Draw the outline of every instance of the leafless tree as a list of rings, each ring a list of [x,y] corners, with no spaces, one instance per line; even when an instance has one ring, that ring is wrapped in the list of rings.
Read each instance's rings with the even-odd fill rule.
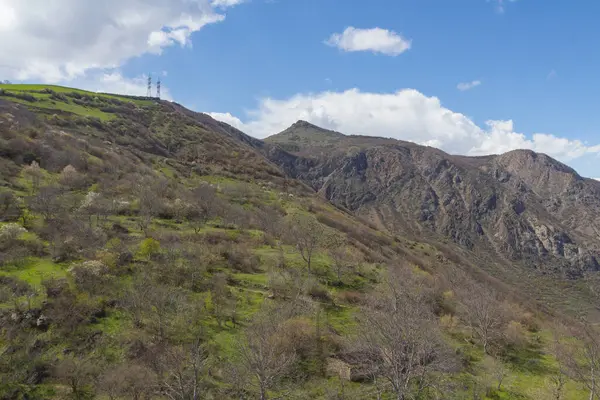
[[[220,328],[226,318],[231,315],[232,305],[235,301],[232,297],[229,289],[227,286],[227,278],[225,274],[216,274],[212,279],[210,290],[211,296],[212,312],[218,323]]]
[[[470,327],[472,335],[481,343],[486,354],[490,354],[491,346],[501,339],[507,322],[507,318],[502,307],[502,301],[497,294],[490,289],[474,283],[471,283],[463,288],[461,304],[461,312],[466,322]]]
[[[149,295],[148,303],[149,308],[148,313],[148,325],[151,329],[159,341],[167,339],[170,333],[172,319],[182,307],[182,296],[179,290],[174,288],[160,285],[155,285]]]
[[[20,212],[18,201],[16,196],[12,192],[6,191],[0,191],[0,221],[5,220],[13,220],[18,219]]]
[[[566,350],[564,359],[570,375],[574,379],[584,384],[589,391],[589,400],[600,399],[600,333],[592,324],[583,319],[580,326],[572,329],[573,334],[577,341],[569,344]]]
[[[339,284],[343,284],[343,279],[347,274],[352,272],[355,269],[358,257],[354,251],[349,247],[345,238],[338,236],[336,236],[330,240],[328,244],[328,254],[333,262],[333,267],[335,271],[338,283]]]
[[[296,213],[291,218],[289,222],[289,227],[288,231],[291,239],[295,244],[297,250],[306,264],[308,271],[312,273],[312,263],[313,257],[316,251],[321,248],[325,241],[326,232],[324,226],[317,221],[313,216],[300,213]]]
[[[160,188],[145,180],[137,187],[137,192],[139,204],[139,214],[138,225],[147,237],[148,235],[150,226],[154,218],[156,218],[163,209],[164,204],[161,197],[164,193]]]
[[[191,191],[189,200],[190,204],[186,211],[186,218],[194,230],[197,235],[208,221],[216,215],[219,199],[215,189],[207,183],[199,186]]]
[[[58,362],[54,369],[54,376],[60,381],[70,387],[73,398],[77,400],[81,400],[89,398],[90,393],[94,392],[93,378],[97,375],[98,371],[97,365],[91,359],[79,357],[74,355],[70,355]]]
[[[98,386],[99,390],[107,396],[111,400],[115,400],[125,398],[136,400],[140,400],[150,395],[153,390],[154,384],[154,378],[152,372],[147,368],[138,364],[126,364],[128,363],[109,368],[100,376]]]
[[[206,382],[204,378],[208,364],[209,354],[200,337],[198,337],[189,345],[172,348],[168,350],[162,355],[161,359],[167,371],[162,383],[164,387],[164,393],[170,400],[198,400],[203,397],[203,392],[206,386]]]
[[[28,204],[30,209],[34,212],[42,215],[42,216],[46,221],[56,216],[61,210],[63,206],[61,199],[62,190],[56,186],[46,186],[39,188],[39,192],[35,195],[28,198]]]
[[[239,376],[245,376],[249,378],[248,385],[256,389],[261,400],[269,399],[268,391],[276,387],[278,381],[288,373],[296,359],[296,354],[294,346],[286,340],[286,336],[282,333],[283,323],[289,315],[289,310],[283,308],[267,307],[257,314],[252,324],[244,332],[243,339],[237,342],[236,349],[239,357],[238,364],[240,371]]]
[[[387,381],[398,400],[416,398],[434,384],[430,373],[448,370],[453,366],[453,358],[444,343],[432,314],[422,299],[423,293],[418,284],[415,288],[409,281],[403,281],[397,276],[389,279],[378,295],[371,298],[368,306],[364,308],[360,318],[361,322],[360,332],[362,361],[373,378],[382,378]]]
[[[556,369],[550,374],[550,380],[552,383],[552,395],[554,400],[559,400],[563,399],[565,386],[568,380],[568,363],[569,355],[568,346],[564,341],[562,332],[565,330],[562,327],[556,326],[553,330],[554,337],[551,346],[551,352],[554,356],[557,362]]]
[[[35,160],[29,165],[23,168],[23,174],[31,181],[32,187],[32,194],[36,192],[40,185],[41,181],[43,178],[43,174],[39,165]]]

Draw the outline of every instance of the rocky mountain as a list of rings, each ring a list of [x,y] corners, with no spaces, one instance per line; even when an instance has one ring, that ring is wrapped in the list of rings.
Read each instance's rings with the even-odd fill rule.
[[[499,155],[480,157],[454,156],[437,149],[385,138],[346,135],[322,129],[302,120],[282,132],[265,140],[269,144],[268,157],[292,176],[302,179],[329,200],[371,220],[390,232],[434,237],[439,240],[449,240],[468,250],[512,263],[518,263],[529,269],[563,274],[570,277],[581,276],[585,271],[600,269],[600,182],[582,177],[569,167],[545,155],[526,150],[518,150]]]

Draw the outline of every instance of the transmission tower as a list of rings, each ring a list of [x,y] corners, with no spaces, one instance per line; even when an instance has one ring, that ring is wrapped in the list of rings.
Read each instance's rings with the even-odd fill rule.
[[[152,97],[152,79],[151,75],[148,76],[147,87],[147,97]]]
[[[158,99],[160,99],[161,95],[161,80],[162,79],[158,78],[157,85],[157,92],[156,94]]]

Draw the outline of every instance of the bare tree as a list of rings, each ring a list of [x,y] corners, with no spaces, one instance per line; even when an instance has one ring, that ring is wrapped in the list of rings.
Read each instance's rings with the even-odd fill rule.
[[[141,184],[138,188],[139,214],[138,225],[147,237],[149,233],[149,229],[153,219],[157,217],[162,210],[164,205],[161,196],[163,193],[154,185],[153,185],[152,185],[147,182]]]
[[[554,356],[557,362],[556,369],[550,374],[550,380],[552,383],[552,395],[554,400],[560,400],[563,398],[565,386],[568,379],[568,369],[567,369],[569,354],[568,347],[564,342],[561,332],[563,331],[562,327],[555,327],[553,331],[554,335],[553,342],[551,345],[551,352]]]
[[[481,343],[486,354],[490,354],[492,344],[502,338],[507,319],[503,309],[501,306],[502,301],[494,291],[473,283],[466,286],[463,290],[461,305],[461,312],[464,318],[471,330],[472,335]]]
[[[109,368],[100,376],[98,386],[100,391],[106,395],[111,400],[115,400],[125,398],[136,400],[140,400],[150,395],[154,386],[154,381],[152,372],[146,367],[136,364],[122,364],[113,368]]]
[[[14,220],[19,218],[20,212],[18,201],[16,196],[12,192],[6,191],[0,191],[0,221],[9,220]]]
[[[332,265],[336,274],[338,284],[343,284],[343,279],[347,274],[352,272],[355,268],[357,260],[357,254],[349,247],[345,238],[340,236],[336,236],[330,240],[328,244],[328,254],[333,262]]]
[[[431,311],[427,309],[422,298],[423,294],[417,281],[411,281],[418,284],[414,288],[410,281],[403,281],[397,276],[389,279],[379,295],[374,296],[361,314],[361,327],[360,331],[362,363],[366,364],[369,374],[375,379],[380,377],[387,381],[398,400],[416,398],[434,384],[430,373],[448,370],[453,364],[453,360],[441,337]]]
[[[23,168],[23,174],[31,181],[32,187],[32,194],[36,192],[40,185],[41,181],[43,178],[43,174],[39,165],[35,160],[29,165]]]
[[[227,285],[227,279],[226,275],[221,273],[213,276],[210,289],[211,296],[212,312],[218,323],[219,327],[222,327],[223,322],[227,317],[231,315],[232,305],[235,301]]]
[[[283,323],[289,315],[287,309],[271,307],[265,307],[255,318],[253,322],[244,332],[243,339],[236,343],[236,347],[239,358],[238,362],[241,372],[238,376],[249,376],[248,385],[256,389],[261,400],[269,399],[268,391],[276,387],[278,381],[288,373],[296,358],[296,353],[292,343],[286,342],[286,335],[282,334]]]
[[[164,389],[164,393],[170,400],[198,400],[203,397],[204,390],[206,386],[206,382],[204,378],[208,364],[208,352],[203,343],[200,337],[197,337],[191,345],[172,348],[166,351],[160,359],[166,368],[167,372],[165,377],[162,382]]]
[[[574,379],[583,383],[589,391],[589,400],[600,399],[600,335],[597,329],[587,321],[583,320],[581,326],[573,329],[574,336],[579,340],[575,343],[571,343],[566,349],[565,360],[570,376]]]
[[[324,226],[317,221],[313,216],[300,213],[294,214],[289,222],[289,233],[290,237],[296,245],[297,250],[306,264],[308,271],[312,273],[312,263],[313,257],[316,251],[321,248],[325,241],[326,232]]]
[[[73,398],[77,400],[81,400],[89,398],[94,391],[93,379],[97,373],[97,366],[91,359],[78,357],[73,355],[70,355],[59,361],[54,370],[54,374],[57,379],[70,387]]]
[[[190,203],[186,210],[186,218],[194,230],[197,235],[208,221],[215,216],[217,210],[218,200],[219,200],[215,189],[211,186],[207,184],[203,184],[192,190],[190,194]]]
[[[28,198],[28,204],[30,209],[34,212],[42,215],[42,216],[46,221],[56,216],[62,209],[63,205],[61,202],[61,198],[62,190],[56,186],[46,186],[39,188],[39,192],[35,195]]]

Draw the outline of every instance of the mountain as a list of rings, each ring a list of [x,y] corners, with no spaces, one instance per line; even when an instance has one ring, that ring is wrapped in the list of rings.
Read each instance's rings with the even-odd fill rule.
[[[47,85],[0,85],[0,399],[192,399],[196,398],[249,399],[340,399],[405,398],[461,400],[467,398],[552,398],[556,381],[567,399],[589,398],[587,366],[574,344],[594,350],[596,328],[575,318],[581,312],[597,322],[597,297],[580,275],[596,268],[597,183],[582,178],[567,167],[543,155],[522,151],[480,158],[452,156],[438,150],[391,139],[344,135],[300,121],[284,132],[263,141],[178,104],[151,98],[122,96]]]
[[[563,274],[569,277],[581,277],[584,272],[598,270],[600,257],[600,183],[580,176],[571,168],[545,155],[526,150],[517,150],[502,155],[479,157],[454,156],[433,148],[390,139],[360,136],[347,136],[319,128],[304,121],[299,121],[283,132],[267,138],[266,142],[292,151],[294,158],[280,157],[272,152],[271,159],[291,175],[305,181],[328,200],[370,220],[392,233],[445,238],[473,252],[491,255],[513,263],[520,263],[527,269]]]

